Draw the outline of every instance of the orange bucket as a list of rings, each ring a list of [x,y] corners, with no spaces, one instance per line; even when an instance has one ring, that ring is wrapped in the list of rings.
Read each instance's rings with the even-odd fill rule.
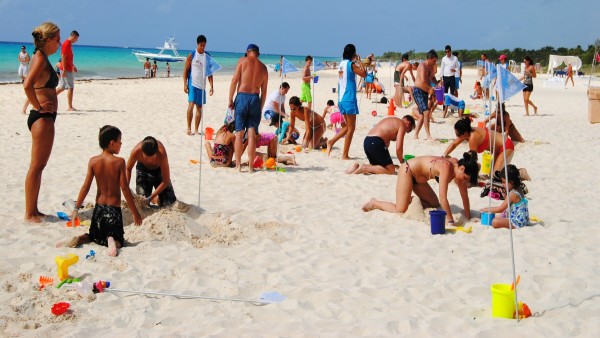
[[[212,140],[214,131],[214,129],[210,127],[206,127],[208,128],[205,128],[205,136],[206,140]]]
[[[478,127],[483,128],[485,128],[485,122],[483,121],[479,121],[478,123]]]

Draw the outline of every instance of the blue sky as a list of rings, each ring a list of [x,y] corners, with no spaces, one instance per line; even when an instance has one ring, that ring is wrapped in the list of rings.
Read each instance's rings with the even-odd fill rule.
[[[441,51],[447,43],[455,49],[512,49],[516,47],[535,49],[545,46],[562,47],[574,47],[579,44],[585,49],[599,37],[598,18],[600,11],[600,0],[530,0],[482,1],[470,0],[456,1],[446,0],[413,1],[391,0],[367,1],[348,0],[344,1],[226,0],[209,1],[195,0],[104,0],[88,1],[50,0],[0,0],[0,41],[31,41],[31,31],[39,23],[50,20],[61,26],[63,38],[74,28],[81,34],[79,43],[87,45],[134,47],[155,47],[161,45],[164,37],[175,34],[181,49],[193,49],[197,34],[204,34],[208,40],[207,49],[214,51],[243,52],[249,42],[259,44],[262,53],[300,55],[341,56],[345,43],[354,43],[362,56],[372,52],[379,56],[386,51],[424,51],[434,48]]]

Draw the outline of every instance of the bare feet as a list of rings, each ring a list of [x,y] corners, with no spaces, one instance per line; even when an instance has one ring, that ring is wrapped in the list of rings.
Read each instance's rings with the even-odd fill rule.
[[[115,257],[118,255],[118,251],[116,243],[113,237],[108,237],[107,240],[108,248],[107,255],[111,257]]]
[[[352,173],[354,174],[361,174],[365,173],[365,164],[360,164],[358,168]]]
[[[364,212],[368,212],[374,209],[374,203],[376,200],[377,199],[373,198],[372,199],[368,201],[365,205],[363,205],[362,209]]]
[[[537,115],[537,108],[539,107],[534,107],[534,114]]]
[[[192,135],[191,129],[188,129],[186,133],[188,134],[186,135]]]
[[[63,241],[61,241],[57,242],[55,246],[58,248],[65,247],[73,248],[77,246],[79,243],[79,237],[75,236],[76,237],[71,237],[70,239]]]
[[[343,155],[341,159],[344,160],[351,160],[355,159],[346,155],[344,157]]]
[[[435,139],[433,137],[429,136],[428,136],[426,140],[429,141],[435,141]]]
[[[359,168],[360,164],[358,163],[354,163],[354,164],[344,172],[347,174],[351,174],[353,173]]]
[[[71,107],[66,110],[68,111],[77,111],[77,109],[73,107]]]
[[[330,154],[332,150],[332,145],[333,145],[330,140],[329,142],[328,140],[327,145],[327,156],[330,156]]]
[[[43,219],[43,216],[35,215],[26,215],[24,218],[24,220],[30,223],[42,223]]]

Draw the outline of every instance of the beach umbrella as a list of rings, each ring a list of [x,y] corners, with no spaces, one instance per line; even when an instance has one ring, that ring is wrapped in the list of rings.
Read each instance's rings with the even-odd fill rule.
[[[204,102],[206,93],[206,79],[222,68],[206,51],[205,54],[205,70],[203,76],[203,81],[202,102]],[[200,207],[201,195],[201,183],[202,161],[202,154],[204,134],[204,121],[205,119],[201,117],[200,139],[199,166],[199,172],[198,195],[198,207]],[[204,103],[203,105],[203,111],[204,109]]]

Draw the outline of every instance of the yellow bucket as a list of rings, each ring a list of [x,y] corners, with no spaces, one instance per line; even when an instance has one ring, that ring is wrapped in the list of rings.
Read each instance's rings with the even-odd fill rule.
[[[492,304],[492,317],[501,318],[513,319],[515,311],[515,297],[514,290],[511,290],[511,285],[507,284],[491,284]]]
[[[481,173],[485,174],[486,175],[490,175],[491,169],[491,167],[492,155],[488,152],[487,151],[482,154],[482,158]]]

